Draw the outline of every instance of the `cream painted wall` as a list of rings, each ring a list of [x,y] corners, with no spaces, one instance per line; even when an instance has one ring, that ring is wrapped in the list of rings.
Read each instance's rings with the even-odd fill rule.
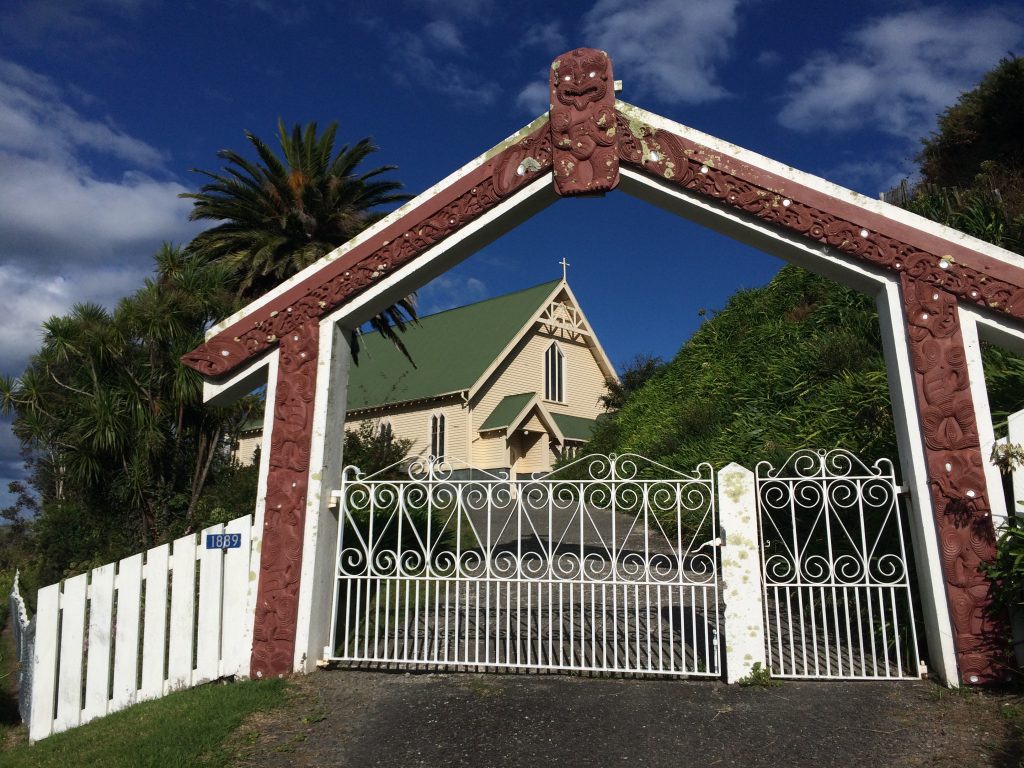
[[[506,439],[504,433],[489,433],[483,437],[478,434],[474,437],[472,449],[472,464],[481,469],[503,468],[508,466]]]
[[[549,435],[531,432],[529,436],[520,436],[520,445],[525,451],[516,468],[517,473],[545,472],[550,470],[549,443]]]
[[[413,440],[413,444],[410,450],[410,455],[427,455],[430,451],[430,440],[431,416],[436,413],[443,414],[446,418],[446,436],[445,455],[449,458],[469,464],[467,433],[467,410],[462,404],[460,399],[452,398],[446,402],[440,401],[432,403],[412,405],[388,410],[387,412],[361,416],[349,416],[346,420],[346,429],[356,429],[362,424],[370,422],[377,426],[386,419],[391,421],[394,437]]]
[[[262,443],[262,430],[253,434],[249,433],[238,440],[237,447],[233,450],[232,455],[233,459],[243,466],[248,466],[254,463],[256,449],[260,447]]]

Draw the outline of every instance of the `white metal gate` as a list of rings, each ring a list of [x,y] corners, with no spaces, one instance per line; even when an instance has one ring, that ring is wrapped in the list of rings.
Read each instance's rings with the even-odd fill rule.
[[[891,462],[882,459],[869,468],[846,451],[802,451],[793,454],[778,471],[765,461],[756,466],[768,659],[773,677],[852,679],[909,679],[918,677],[919,668],[910,579],[896,483]]]
[[[548,475],[521,481],[420,458],[366,477],[353,467],[345,468],[341,495],[332,659],[352,663],[482,669],[521,668],[685,676],[720,675],[717,540],[714,476],[710,465],[702,464],[689,476],[634,455],[584,457]]]

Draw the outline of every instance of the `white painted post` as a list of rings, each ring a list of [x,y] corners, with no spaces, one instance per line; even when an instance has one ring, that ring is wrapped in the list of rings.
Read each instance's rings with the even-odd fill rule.
[[[59,732],[79,725],[82,707],[83,662],[87,597],[87,573],[65,580],[61,596],[61,626],[56,718],[54,722],[54,732]]]
[[[135,703],[138,689],[139,638],[143,555],[138,554],[120,561],[116,578],[117,600],[113,688],[109,711],[114,712]]]
[[[247,594],[250,574],[249,561],[253,533],[251,517],[247,515],[227,523],[225,533],[241,536],[241,547],[234,549],[229,549],[223,559],[223,596],[220,676],[248,676],[252,644],[253,616],[247,613]],[[205,546],[201,541],[200,546]]]
[[[148,550],[144,567],[145,587],[145,598],[141,684],[137,701],[159,698],[163,695],[165,650],[167,622],[167,601],[169,558],[169,546],[165,544]]]
[[[206,549],[205,542],[208,535],[220,535],[225,528],[221,523],[202,530],[200,535],[202,546],[200,558],[198,625],[196,669],[193,683],[197,684],[215,679],[219,676],[223,601],[222,589],[223,583],[222,575],[223,553],[222,549]]]
[[[997,531],[1005,524],[1007,512],[1001,473],[999,469],[990,459],[995,440],[994,430],[984,374],[984,370],[975,312],[967,307],[959,306],[958,311],[967,364],[970,387],[982,456],[987,488],[987,496],[993,525]]]
[[[346,331],[328,318],[320,324],[319,355],[306,511],[306,517],[296,631],[294,671],[310,672],[325,654],[325,648],[331,637],[332,600],[336,575],[336,552],[338,529],[338,514],[330,508],[332,492],[340,488],[350,353]]]
[[[109,697],[108,688],[109,682],[115,572],[116,564],[109,564],[94,569],[91,574],[88,646],[85,701],[82,716],[83,724],[94,718],[104,716],[107,712]]]
[[[50,735],[53,731],[54,710],[56,693],[60,592],[60,583],[41,588],[38,592],[35,620],[35,636],[33,657],[31,712],[29,739],[33,742]]]
[[[168,650],[168,678],[165,693],[190,686],[192,681],[193,638],[195,625],[194,610],[195,602],[196,535],[190,534],[173,541],[171,564],[170,639]]]
[[[889,281],[880,290],[876,299],[903,482],[910,489],[911,508],[908,519],[916,566],[918,586],[926,632],[929,663],[946,685],[956,688],[959,684],[959,676],[933,506],[929,489],[922,434],[917,408],[906,323],[900,287],[896,281]]]
[[[732,462],[718,473],[719,522],[722,532],[721,573],[725,606],[724,618],[726,681],[733,684],[751,673],[754,664],[766,665],[762,579],[759,553],[756,488],[753,472]]]

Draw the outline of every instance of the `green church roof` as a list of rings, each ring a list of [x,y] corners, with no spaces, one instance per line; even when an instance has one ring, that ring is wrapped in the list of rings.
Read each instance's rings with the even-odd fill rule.
[[[527,289],[421,318],[418,324],[409,326],[401,338],[413,359],[415,366],[389,341],[376,332],[363,335],[360,340],[359,364],[350,367],[347,409],[352,410],[422,399],[467,390],[474,384],[538,309],[543,301],[561,281],[556,280]]]

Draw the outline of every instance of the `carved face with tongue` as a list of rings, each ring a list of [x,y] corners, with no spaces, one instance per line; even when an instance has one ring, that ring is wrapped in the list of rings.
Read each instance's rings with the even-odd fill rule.
[[[562,56],[556,61],[557,70],[554,74],[556,81],[556,96],[558,101],[567,106],[571,106],[581,111],[586,105],[603,100],[609,88],[608,75],[608,59],[604,52],[593,49],[577,49]]]

